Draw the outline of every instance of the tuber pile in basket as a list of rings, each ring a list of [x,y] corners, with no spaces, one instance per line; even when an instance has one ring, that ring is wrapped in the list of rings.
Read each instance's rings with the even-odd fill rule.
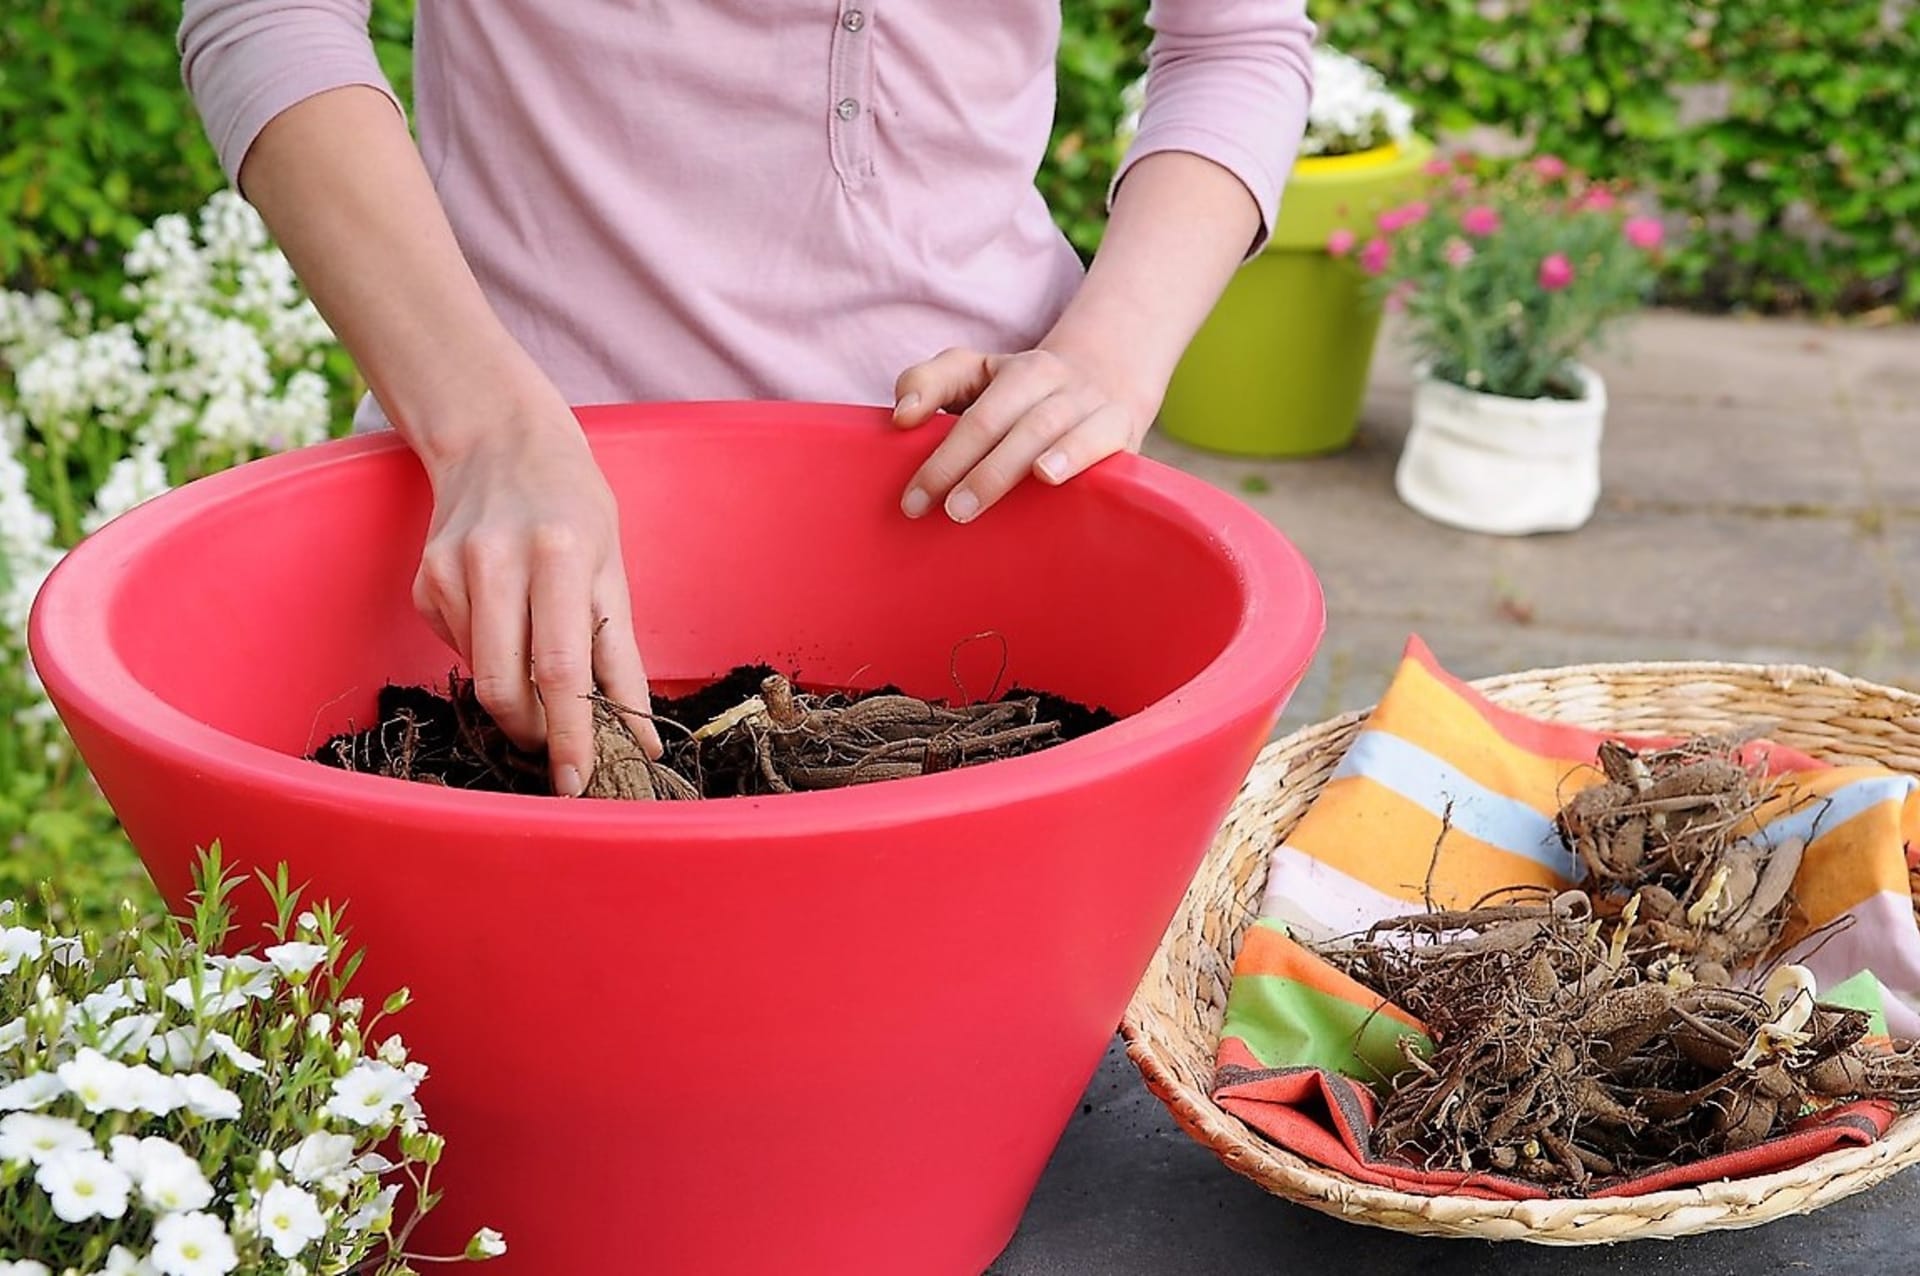
[[[1870,1039],[1867,1014],[1821,1003],[1810,972],[1773,957],[1792,914],[1792,886],[1805,844],[1753,837],[1763,804],[1794,797],[1740,757],[1740,740],[1702,737],[1671,748],[1637,751],[1612,742],[1602,748],[1603,781],[1570,797],[1557,813],[1558,832],[1587,872],[1581,889],[1558,892],[1515,890],[1457,912],[1430,908],[1319,948],[1322,957],[1424,1022],[1433,1042],[1430,1054],[1403,1038],[1406,1068],[1379,1085],[1383,1105],[1375,1131],[1381,1153],[1424,1167],[1501,1173],[1574,1195],[1600,1180],[1631,1176],[1759,1145],[1822,1105],[1874,1098],[1905,1108],[1920,1102],[1920,1048]]]

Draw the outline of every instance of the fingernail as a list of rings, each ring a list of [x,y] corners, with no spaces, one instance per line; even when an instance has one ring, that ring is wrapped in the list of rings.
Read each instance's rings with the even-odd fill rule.
[[[584,785],[579,770],[569,764],[560,768],[556,778],[556,786],[560,796],[572,798],[579,797],[584,791]]]
[[[910,518],[918,518],[927,512],[931,504],[931,496],[924,490],[915,486],[906,493],[902,501],[902,510]]]
[[[894,414],[897,418],[911,411],[918,406],[921,400],[920,394],[916,392],[910,392],[899,399],[895,406]]]
[[[980,510],[980,500],[971,492],[963,488],[955,490],[949,497],[945,507],[948,514],[955,522],[964,523],[972,519]]]
[[[1055,483],[1064,482],[1068,468],[1067,458],[1056,450],[1043,455],[1037,462],[1037,468],[1048,481]]]

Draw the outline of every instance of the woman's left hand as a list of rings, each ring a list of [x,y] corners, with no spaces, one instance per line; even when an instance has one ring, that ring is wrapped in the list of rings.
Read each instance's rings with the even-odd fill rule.
[[[905,514],[918,518],[939,504],[955,522],[970,522],[1031,474],[1052,485],[1061,484],[1115,453],[1139,449],[1157,409],[1119,384],[1118,376],[1068,352],[1042,348],[1015,354],[992,354],[953,348],[907,370],[897,380],[894,419],[902,427],[919,427],[941,409],[961,411],[960,419],[911,480],[900,504]]]

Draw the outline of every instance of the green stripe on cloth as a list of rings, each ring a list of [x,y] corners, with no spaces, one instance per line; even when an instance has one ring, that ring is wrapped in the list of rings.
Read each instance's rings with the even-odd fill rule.
[[[1883,987],[1871,971],[1860,971],[1851,977],[1818,993],[1818,1001],[1828,1005],[1865,1012],[1870,1016],[1870,1035],[1884,1037],[1889,1035],[1885,1014]]]
[[[1423,1053],[1431,1053],[1431,1041],[1391,1018],[1281,976],[1243,974],[1233,981],[1222,1030],[1223,1035],[1237,1037],[1267,1067],[1316,1067],[1367,1081],[1396,1074],[1407,1066],[1397,1044],[1402,1036],[1414,1037]]]

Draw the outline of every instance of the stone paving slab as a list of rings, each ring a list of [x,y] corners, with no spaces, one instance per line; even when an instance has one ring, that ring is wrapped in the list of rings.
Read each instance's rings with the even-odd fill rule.
[[[1313,562],[1328,597],[1328,634],[1281,727],[1286,730],[1372,703],[1384,688],[1409,632],[1419,632],[1462,677],[1586,662],[1702,659],[1813,664],[1920,690],[1920,329],[1864,330],[1809,323],[1749,322],[1655,313],[1600,363],[1611,386],[1603,506],[1586,530],[1514,541],[1440,529],[1402,507],[1392,492],[1392,471],[1408,421],[1411,383],[1392,333],[1382,343],[1359,441],[1347,454],[1307,462],[1261,463],[1207,456],[1155,437],[1147,451],[1241,496],[1284,530]],[[1920,1274],[1912,1223],[1920,1206],[1920,1175],[1909,1172],[1870,1193],[1798,1220],[1670,1243],[1570,1250],[1411,1238],[1351,1225],[1278,1201],[1228,1171],[1176,1128],[1117,1048],[1109,1052],[995,1276],[1174,1276],[1286,1271],[1304,1276],[1603,1276],[1643,1272],[1722,1276],[1763,1273]]]

